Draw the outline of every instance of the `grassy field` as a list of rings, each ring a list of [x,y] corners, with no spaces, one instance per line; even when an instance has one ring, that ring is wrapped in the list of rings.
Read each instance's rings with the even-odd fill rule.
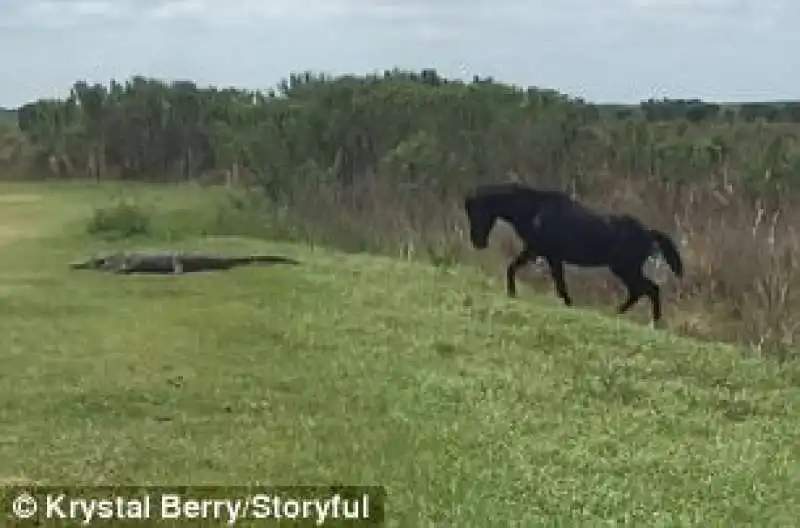
[[[554,297],[536,297],[524,289],[516,302],[505,298],[501,282],[469,269],[443,268],[363,255],[347,255],[320,248],[235,237],[163,236],[135,242],[136,246],[282,254],[302,260],[302,266],[247,268],[224,273],[163,277],[125,277],[68,270],[65,265],[111,243],[94,241],[83,229],[95,206],[104,204],[120,189],[94,185],[26,186],[5,184],[0,193],[0,483],[277,484],[378,484],[387,486],[389,526],[599,525],[606,521],[652,526],[795,525],[800,515],[800,367],[747,358],[734,348],[698,344],[618,318],[561,306]],[[201,221],[200,207],[216,199],[208,189],[135,187],[128,190],[151,203],[161,223]]]

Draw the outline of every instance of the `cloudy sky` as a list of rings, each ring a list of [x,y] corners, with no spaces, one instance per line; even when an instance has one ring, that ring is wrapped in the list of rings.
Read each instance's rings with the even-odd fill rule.
[[[62,96],[76,79],[105,82],[138,74],[170,79],[189,78],[203,84],[263,88],[271,87],[291,71],[364,72],[394,67],[416,69],[434,67],[447,76],[490,75],[501,81],[552,88],[599,102],[635,102],[652,96],[689,97],[718,100],[800,99],[800,0],[13,0],[0,0],[0,106],[15,106],[39,97]]]

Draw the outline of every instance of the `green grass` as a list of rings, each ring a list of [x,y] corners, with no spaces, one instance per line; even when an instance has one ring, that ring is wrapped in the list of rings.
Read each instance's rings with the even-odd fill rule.
[[[219,198],[203,188],[129,187],[124,192],[149,203],[155,212],[154,224],[183,221],[182,234],[134,240],[135,245],[278,253],[302,260],[302,266],[240,269],[225,273],[172,277],[124,277],[67,270],[66,263],[114,242],[97,242],[84,232],[94,207],[108,203],[120,188],[88,185],[0,186],[0,483],[328,484],[338,482],[387,486],[389,526],[503,526],[600,525],[605,521],[650,526],[791,526],[800,518],[800,368],[747,358],[735,348],[699,344],[588,310],[563,308],[553,297],[535,297],[524,289],[517,301],[506,299],[500,282],[468,269],[445,269],[408,262],[248,238],[191,236],[192,219],[201,222],[200,207]]]

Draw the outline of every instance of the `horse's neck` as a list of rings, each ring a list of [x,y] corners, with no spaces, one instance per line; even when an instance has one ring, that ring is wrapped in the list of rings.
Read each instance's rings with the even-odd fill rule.
[[[533,221],[536,216],[537,212],[534,208],[521,208],[520,209],[508,212],[498,215],[498,217],[512,227],[518,236],[525,238],[533,224]]]
[[[510,223],[527,222],[532,220],[541,210],[541,204],[534,202],[526,201],[517,204],[513,207],[498,216]]]
[[[523,238],[531,234],[534,219],[541,213],[552,212],[554,207],[557,208],[564,204],[558,200],[552,200],[547,197],[536,194],[526,196],[498,215],[499,218],[505,221],[512,226],[517,234]]]

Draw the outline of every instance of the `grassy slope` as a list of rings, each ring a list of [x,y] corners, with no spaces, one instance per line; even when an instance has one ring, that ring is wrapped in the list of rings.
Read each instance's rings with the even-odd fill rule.
[[[511,520],[530,526],[540,523],[634,519],[643,525],[792,524],[800,515],[799,369],[742,359],[735,349],[697,344],[591,312],[564,309],[552,298],[505,299],[500,283],[468,270],[447,270],[387,259],[246,239],[185,240],[174,246],[289,254],[305,262],[301,267],[239,269],[229,273],[176,277],[121,277],[66,271],[65,264],[97,247],[79,231],[87,214],[112,191],[108,188],[3,186],[0,196],[0,346],[0,482],[239,483],[251,482],[385,484],[390,492],[389,512],[396,525],[507,526]],[[144,191],[164,207],[194,207],[205,200],[201,191]]]

